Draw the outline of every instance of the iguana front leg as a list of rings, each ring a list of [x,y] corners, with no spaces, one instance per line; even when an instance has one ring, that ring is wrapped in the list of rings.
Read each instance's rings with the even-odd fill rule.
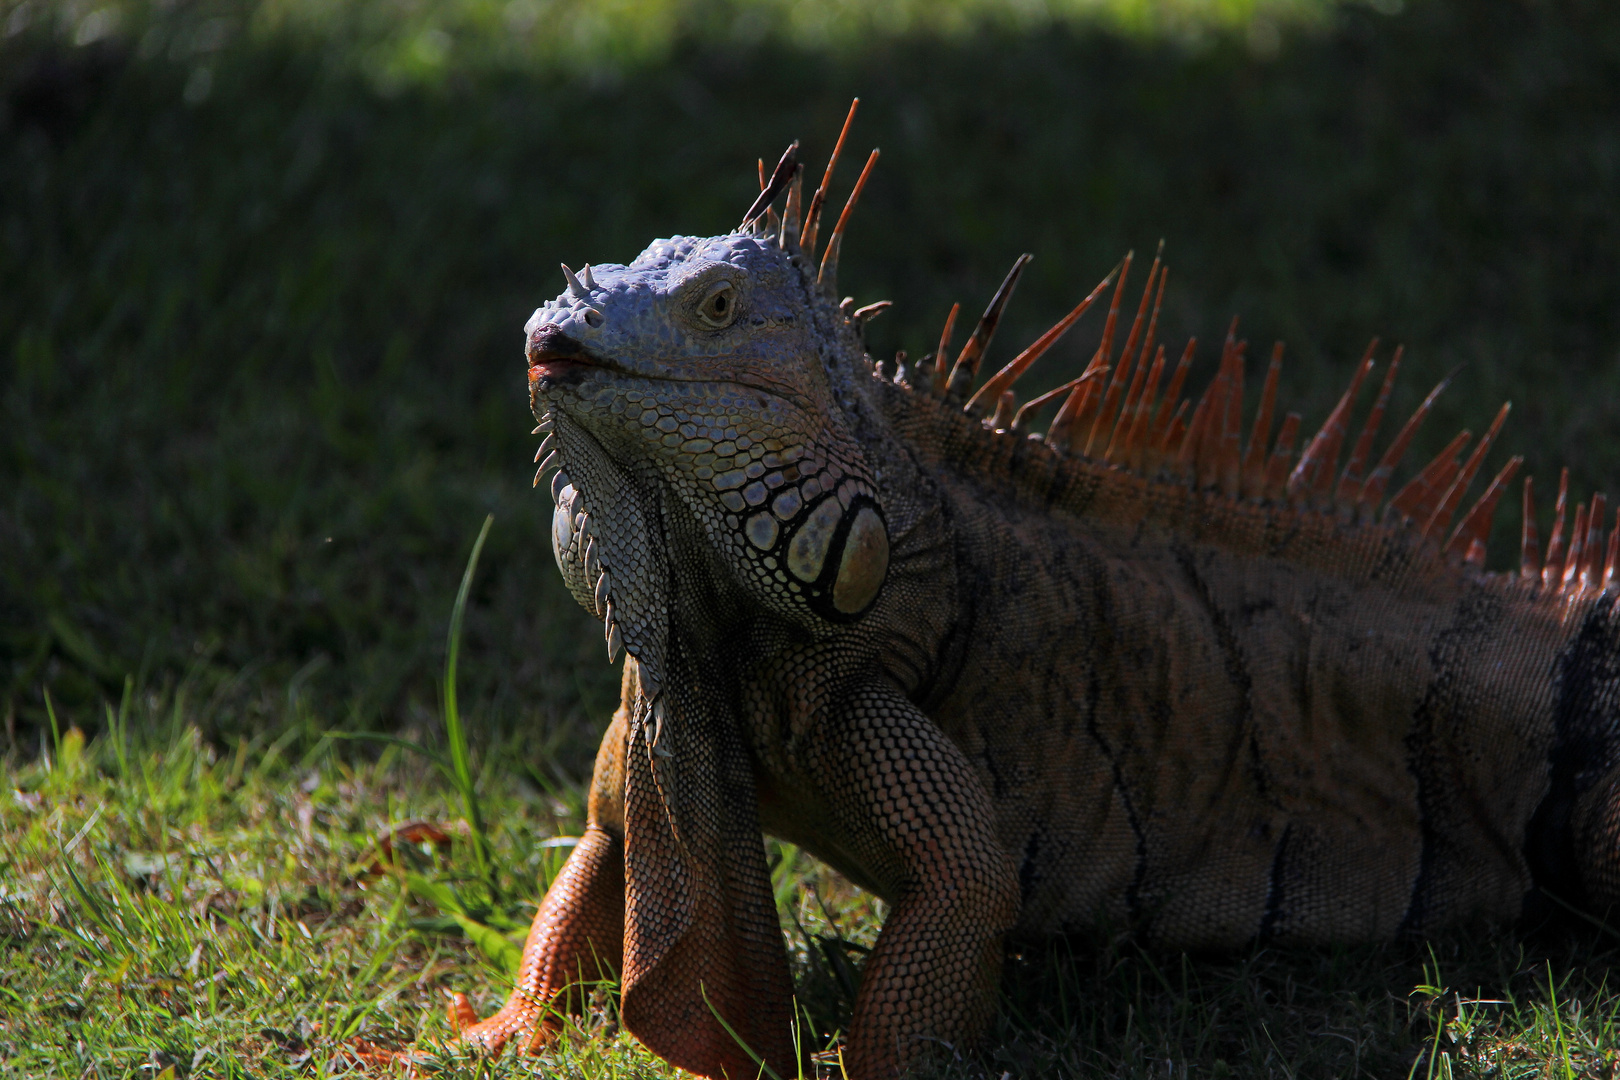
[[[806,740],[807,764],[828,802],[840,842],[884,888],[894,905],[864,970],[845,1056],[850,1076],[863,1080],[898,1075],[942,1042],[958,1045],[978,1039],[993,1015],[1001,961],[1001,938],[1016,920],[1020,896],[1014,867],[996,837],[990,799],[965,755],[894,686],[875,679],[848,696]]]
[[[622,967],[625,901],[623,805],[624,793],[623,757],[629,729],[629,713],[636,694],[634,662],[627,662],[621,703],[600,745],[589,791],[586,831],[545,895],[528,934],[515,987],[503,1007],[487,1019],[468,1028],[462,1035],[467,1041],[496,1053],[516,1037],[524,1048],[536,1049],[555,1031],[562,1014],[581,1012],[585,1003],[584,984],[617,977]]]

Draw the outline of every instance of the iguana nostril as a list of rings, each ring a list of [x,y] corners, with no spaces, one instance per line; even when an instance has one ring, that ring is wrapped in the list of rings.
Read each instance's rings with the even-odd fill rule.
[[[565,334],[557,323],[545,323],[534,330],[528,337],[526,353],[531,364],[539,363],[546,360],[565,359],[580,355],[583,351],[579,342]]]
[[[598,309],[588,307],[584,309],[584,318],[588,325],[593,328],[600,328],[606,320],[604,316]]]

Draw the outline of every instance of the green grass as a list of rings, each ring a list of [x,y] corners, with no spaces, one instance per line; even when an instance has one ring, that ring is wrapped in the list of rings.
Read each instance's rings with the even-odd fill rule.
[[[0,1077],[84,1076],[316,1077],[384,1073],[359,1055],[415,1047],[450,1077],[531,1076],[510,1058],[483,1064],[447,1048],[446,992],[465,991],[483,1014],[503,1000],[515,938],[569,848],[541,840],[578,835],[583,823],[576,793],[496,766],[510,748],[496,747],[476,772],[493,876],[484,877],[470,847],[460,795],[426,762],[393,746],[367,759],[319,737],[308,717],[288,716],[257,738],[214,749],[200,737],[185,697],[132,696],[117,734],[89,740],[70,727],[45,758],[5,770],[0,829]],[[1062,942],[1009,959],[1007,995],[989,1045],[940,1075],[1164,1077],[1610,1077],[1620,1051],[1620,999],[1611,983],[1617,939],[1598,931],[1543,939],[1449,937],[1431,945],[1325,950],[1266,949],[1216,960],[1150,952],[1121,939]],[[801,855],[776,847],[778,895],[810,1032],[824,1039],[848,1019],[849,985],[880,921],[880,906]],[[616,1027],[613,995],[604,987],[586,1016],[544,1062],[559,1075],[598,1077],[671,1075]],[[375,866],[377,838],[414,819],[438,823],[454,841],[448,848],[398,843],[396,861]]]

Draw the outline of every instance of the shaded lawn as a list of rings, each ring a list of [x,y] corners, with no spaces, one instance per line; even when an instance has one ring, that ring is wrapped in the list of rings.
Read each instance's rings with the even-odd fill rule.
[[[549,501],[532,491],[519,330],[531,309],[562,286],[557,262],[627,260],[653,236],[729,229],[754,195],[754,161],[801,137],[810,161],[825,155],[852,93],[864,96],[852,154],[885,149],[844,248],[844,284],[859,299],[897,302],[870,330],[875,354],[930,349],[951,301],[975,311],[1019,251],[1036,254],[986,364],[999,364],[1053,321],[1126,250],[1168,240],[1167,341],[1204,336],[1194,388],[1214,369],[1214,344],[1235,311],[1258,359],[1279,336],[1289,343],[1281,403],[1319,424],[1371,334],[1408,345],[1396,412],[1460,364],[1411,461],[1515,400],[1500,453],[1522,452],[1545,492],[1567,462],[1579,496],[1619,478],[1620,336],[1620,13],[1611,4],[1421,1],[1394,18],[1354,4],[1282,32],[1273,55],[1233,35],[1120,37],[1083,20],[993,23],[972,34],[873,32],[816,49],[770,33],[751,44],[672,33],[662,53],[581,69],[452,52],[433,77],[378,82],[364,29],[245,31],[252,3],[174,9],[173,21],[80,45],[26,31],[0,45],[0,730],[34,754],[45,729],[44,688],[88,731],[128,676],[159,690],[190,678],[206,735],[228,742],[272,727],[290,695],[318,706],[328,723],[426,734],[437,709],[432,677],[460,551],[487,511],[497,515],[468,628],[466,672],[481,731],[522,736],[578,776],[615,689],[598,636],[561,587],[545,543]],[[1029,376],[1030,393],[1063,380],[1087,353],[1089,322]],[[1518,499],[1498,513],[1494,559],[1511,562]]]

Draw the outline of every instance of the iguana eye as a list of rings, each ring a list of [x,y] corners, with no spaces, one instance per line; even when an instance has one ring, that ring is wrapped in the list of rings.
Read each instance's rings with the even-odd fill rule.
[[[734,320],[736,305],[736,288],[729,282],[718,282],[709,288],[697,306],[696,313],[700,322],[710,329],[722,329]]]

